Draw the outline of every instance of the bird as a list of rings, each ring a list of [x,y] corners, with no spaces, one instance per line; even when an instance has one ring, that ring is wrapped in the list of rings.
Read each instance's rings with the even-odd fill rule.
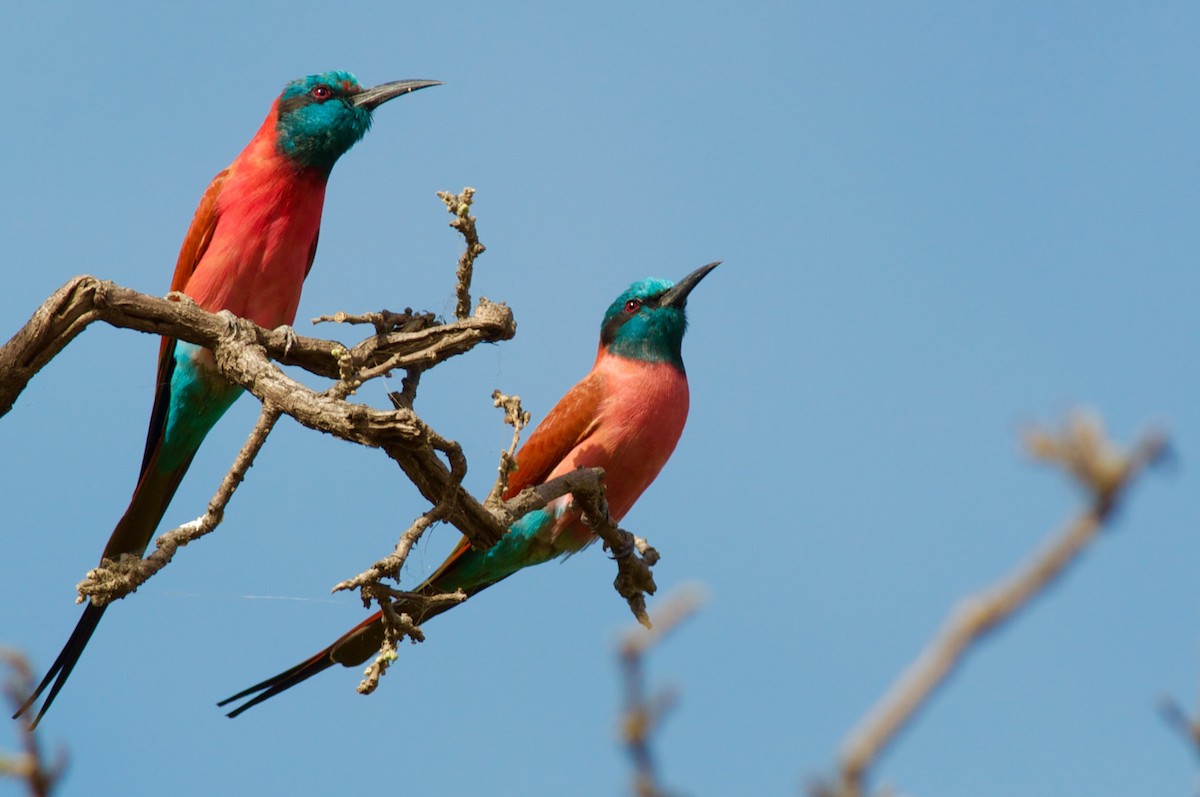
[[[205,190],[181,246],[170,290],[184,294],[208,312],[226,311],[266,328],[292,325],[304,282],[315,257],[326,185],[334,164],[370,129],[373,111],[388,100],[441,83],[431,80],[399,80],[364,89],[349,71],[330,71],[290,81],[273,103],[259,130],[229,166],[217,174]],[[104,548],[101,560],[143,554],[204,437],[243,390],[218,375],[210,350],[165,336],[160,344],[155,395],[140,472],[130,503]],[[28,711],[48,686],[51,690],[30,726],[36,726],[66,682],[107,608],[88,603],[75,629],[39,686],[14,715],[14,719]]]
[[[618,522],[658,475],[680,440],[689,409],[689,389],[680,348],[686,327],[685,304],[693,288],[719,264],[719,260],[695,270],[678,282],[653,278],[635,282],[616,299],[604,314],[598,351],[592,370],[568,391],[538,425],[516,455],[516,467],[502,496],[507,500],[529,486],[538,485],[581,467],[602,467],[605,471],[605,493],[611,517]],[[464,536],[437,570],[412,591],[421,597],[462,590],[469,598],[522,569],[580,551],[597,538],[581,519],[568,494],[517,520],[490,550],[475,550]],[[322,650],[293,667],[219,702],[219,707],[253,696],[226,714],[232,718],[338,663],[347,667],[361,665],[379,649],[384,637],[383,612],[379,610]],[[428,607],[419,600],[399,598],[394,608],[421,623],[449,609],[447,605]]]

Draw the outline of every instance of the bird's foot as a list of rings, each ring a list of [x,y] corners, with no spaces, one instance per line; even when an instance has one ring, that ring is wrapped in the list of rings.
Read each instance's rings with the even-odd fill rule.
[[[223,309],[214,314],[224,322],[225,326],[225,335],[231,335],[237,331],[238,325],[238,316],[228,310]]]
[[[171,291],[166,295],[166,299],[188,305],[193,306],[198,306],[194,299],[181,291]]]
[[[635,540],[633,535],[628,534],[623,536],[623,541],[619,546],[615,546],[610,549],[611,551],[610,559],[617,561],[628,559],[634,552],[636,548]]]
[[[275,328],[272,332],[284,336],[284,356],[287,357],[292,346],[297,344],[298,340],[297,334],[292,326],[286,324]]]

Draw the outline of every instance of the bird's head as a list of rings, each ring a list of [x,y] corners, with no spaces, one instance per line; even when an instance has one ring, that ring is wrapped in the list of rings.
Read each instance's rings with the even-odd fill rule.
[[[689,293],[706,275],[719,265],[719,261],[699,268],[676,283],[664,279],[648,278],[634,283],[614,301],[605,315],[601,330],[601,345],[611,353],[628,358],[651,362],[668,362],[683,370],[681,347],[686,325],[686,303]]]
[[[395,81],[364,89],[350,72],[332,71],[294,80],[285,87],[278,101],[277,142],[280,152],[304,166],[330,170],[341,155],[350,149],[370,128],[373,110],[388,100],[430,86],[441,85],[437,80],[411,80]]]

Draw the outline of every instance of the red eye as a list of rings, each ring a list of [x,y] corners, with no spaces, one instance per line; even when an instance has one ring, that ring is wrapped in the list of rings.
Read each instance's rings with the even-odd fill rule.
[[[642,306],[642,302],[637,299],[629,299],[626,303],[624,307],[625,312],[631,314],[637,311]]]
[[[332,92],[329,86],[322,84],[314,87],[311,91],[311,96],[318,100],[326,100],[332,96]]]

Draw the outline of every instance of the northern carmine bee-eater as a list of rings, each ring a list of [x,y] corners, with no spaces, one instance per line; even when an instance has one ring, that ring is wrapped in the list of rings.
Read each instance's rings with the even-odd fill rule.
[[[517,469],[510,480],[504,498],[582,467],[604,467],[606,495],[611,516],[619,521],[664,467],[682,433],[689,407],[689,391],[680,349],[686,326],[685,305],[690,292],[719,263],[710,263],[675,284],[663,279],[646,279],[633,284],[608,308],[602,323],[599,349],[591,372],[562,397],[517,453]],[[523,568],[579,551],[595,539],[567,495],[515,522],[496,545],[487,551],[472,550],[465,536],[438,569],[413,591],[421,596],[460,590],[471,596]],[[359,666],[380,648],[385,631],[378,611],[314,656],[221,702],[219,706],[256,695],[227,715],[233,717],[334,665]],[[445,611],[447,607],[430,609],[400,601],[396,607],[419,623]]]
[[[182,245],[170,289],[189,296],[210,313],[225,310],[269,329],[293,323],[304,280],[314,260],[327,181],[335,162],[368,132],[374,109],[393,98],[440,83],[428,80],[395,81],[364,89],[349,72],[333,71],[298,79],[288,84],[273,104],[260,129],[230,166],[216,176],[205,191]],[[242,390],[218,376],[209,350],[164,337],[158,361],[157,386],[141,470],[131,501],[104,549],[102,560],[143,554],[203,438]],[[48,686],[53,685],[33,724],[40,721],[69,676],[107,608],[88,603],[77,626],[44,679],[15,716],[25,713]]]

